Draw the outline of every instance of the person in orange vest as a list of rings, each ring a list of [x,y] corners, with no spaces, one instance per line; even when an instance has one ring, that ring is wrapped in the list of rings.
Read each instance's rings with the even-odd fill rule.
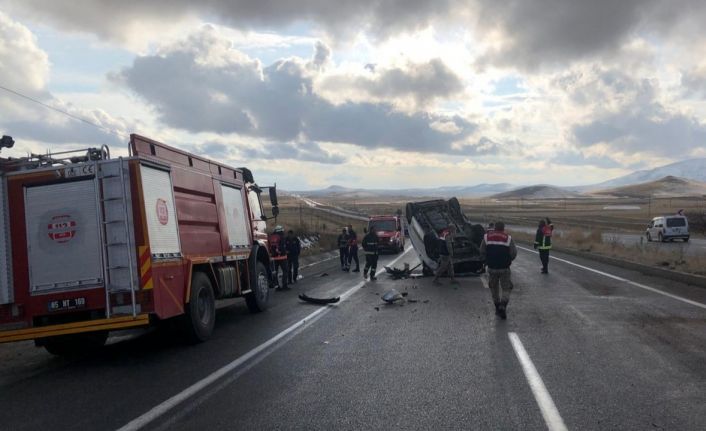
[[[277,290],[288,290],[288,275],[287,254],[283,227],[278,224],[269,238],[269,243],[270,247],[271,259],[274,263],[274,269],[273,276],[278,285]],[[282,273],[281,283],[280,285],[278,273],[281,267]]]
[[[480,254],[484,259],[488,268],[488,284],[496,310],[496,314],[503,320],[507,318],[506,312],[510,297],[511,290],[513,289],[510,267],[517,255],[517,249],[512,237],[504,231],[504,222],[500,221],[495,223],[494,230],[485,234],[480,247]]]
[[[541,274],[548,274],[549,252],[552,247],[552,236],[554,227],[550,219],[548,217],[543,220],[540,220],[536,233],[534,245],[534,248],[538,250],[542,265]]]

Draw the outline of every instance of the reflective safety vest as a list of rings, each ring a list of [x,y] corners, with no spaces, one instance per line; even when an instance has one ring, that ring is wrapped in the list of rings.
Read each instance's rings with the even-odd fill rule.
[[[535,244],[539,250],[550,250],[552,247],[552,243],[553,225],[549,224],[537,229]]]

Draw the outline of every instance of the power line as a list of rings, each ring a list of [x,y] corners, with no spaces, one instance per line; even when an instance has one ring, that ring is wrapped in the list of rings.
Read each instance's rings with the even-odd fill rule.
[[[97,128],[106,132],[114,135],[121,138],[125,138],[125,136],[121,134],[114,130],[109,129],[103,126],[59,108],[50,105],[32,97],[24,94],[12,89],[6,87],[0,84],[0,89],[12,94],[30,101],[40,105],[44,107],[55,111],[65,115],[73,119],[84,123]]]

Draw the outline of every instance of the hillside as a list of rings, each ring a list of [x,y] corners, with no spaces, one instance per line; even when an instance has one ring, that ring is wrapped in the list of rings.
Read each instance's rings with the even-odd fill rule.
[[[582,197],[582,194],[574,192],[561,188],[549,185],[533,185],[498,194],[492,195],[491,198],[503,200],[518,199],[551,199],[574,198]]]
[[[454,186],[433,188],[387,189],[373,189],[351,188],[335,185],[329,187],[325,189],[293,192],[299,195],[311,198],[320,198],[324,197],[333,198],[348,198],[352,199],[371,198],[398,197],[423,198],[448,198],[452,197],[467,198],[482,197],[512,189],[512,185],[504,183],[499,184],[480,184],[472,186]]]
[[[642,170],[617,178],[597,184],[573,188],[582,191],[587,191],[606,190],[612,188],[630,185],[635,185],[660,180],[668,176],[676,177],[699,182],[706,182],[706,158],[686,160],[647,170]]]
[[[706,183],[673,176],[666,176],[657,180],[631,185],[607,189],[594,192],[592,193],[596,195],[622,197],[627,197],[644,198],[648,197],[699,196],[706,195]]]

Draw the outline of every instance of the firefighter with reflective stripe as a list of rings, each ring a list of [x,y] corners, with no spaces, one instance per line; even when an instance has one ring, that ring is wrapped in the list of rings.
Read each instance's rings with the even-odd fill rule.
[[[287,252],[288,264],[288,282],[296,284],[297,282],[299,266],[299,257],[301,250],[301,244],[299,238],[295,236],[293,230],[289,230],[285,242],[285,247]]]
[[[536,234],[534,245],[534,249],[538,249],[540,258],[542,265],[541,273],[548,274],[549,252],[552,247],[552,236],[554,227],[550,219],[547,218],[543,220],[540,220]]]
[[[274,280],[278,285],[277,290],[285,290],[289,289],[287,285],[288,272],[286,244],[285,243],[284,230],[282,226],[279,225],[275,227],[273,233],[269,236],[269,240],[271,255],[271,259],[274,263],[274,271],[273,276]],[[281,267],[282,272],[281,285],[279,282],[279,278],[278,274]]]
[[[363,239],[362,245],[365,255],[365,264],[362,278],[367,279],[368,271],[370,271],[370,280],[375,282],[376,278],[375,276],[379,252],[379,240],[374,226],[372,226]]]
[[[485,234],[480,249],[481,255],[485,260],[488,270],[488,282],[496,310],[496,315],[503,319],[506,319],[506,311],[513,285],[511,279],[511,274],[510,267],[517,254],[517,249],[511,236],[504,231],[505,226],[503,222],[499,221],[495,223],[494,230]]]
[[[341,234],[338,236],[337,243],[339,248],[341,269],[343,271],[349,271],[348,258],[348,233],[346,228],[344,227]]]
[[[356,265],[355,269],[352,270],[352,272],[360,272],[359,266],[358,247],[357,233],[353,229],[353,225],[348,225],[348,259],[347,261],[349,269],[353,260],[354,260]]]

